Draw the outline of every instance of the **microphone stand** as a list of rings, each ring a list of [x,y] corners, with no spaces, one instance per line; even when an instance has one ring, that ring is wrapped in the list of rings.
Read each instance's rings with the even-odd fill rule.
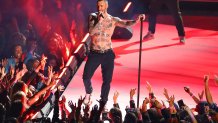
[[[141,69],[141,62],[142,48],[142,39],[143,25],[143,18],[140,18],[140,23],[141,21],[140,26],[140,41],[139,56],[139,60],[138,75],[138,85],[137,100],[137,108],[139,108],[139,104],[140,92],[140,83]]]

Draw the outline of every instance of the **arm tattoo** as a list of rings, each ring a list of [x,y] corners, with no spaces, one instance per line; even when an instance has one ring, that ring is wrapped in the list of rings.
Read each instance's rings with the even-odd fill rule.
[[[122,20],[118,21],[118,26],[125,27],[134,25],[136,22],[135,20],[131,20],[123,21],[125,20]]]
[[[134,20],[128,20],[127,22],[126,20],[126,25],[129,26],[131,26],[135,24],[137,22]]]

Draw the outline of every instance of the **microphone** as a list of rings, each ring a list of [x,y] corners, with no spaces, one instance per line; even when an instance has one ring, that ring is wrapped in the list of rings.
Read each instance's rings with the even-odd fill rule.
[[[103,14],[99,12],[99,16],[103,18],[104,18]]]

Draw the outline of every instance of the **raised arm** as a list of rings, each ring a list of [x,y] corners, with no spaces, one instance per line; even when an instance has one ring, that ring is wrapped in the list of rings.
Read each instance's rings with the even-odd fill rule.
[[[50,84],[38,92],[32,97],[28,100],[28,105],[32,106],[31,105],[35,103],[33,102],[36,102],[42,94],[45,94],[46,92],[47,91],[53,87],[56,83],[55,81],[52,81]]]
[[[201,101],[193,94],[188,86],[187,86],[185,87],[184,88],[185,92],[189,94],[195,102],[197,104]],[[202,96],[202,93],[201,94]],[[199,95],[199,97],[200,97],[200,96]]]
[[[113,106],[119,108],[119,105],[117,101],[119,94],[118,90],[117,92],[116,90],[114,93],[113,99],[114,103]]]
[[[140,19],[144,20],[145,19],[145,15],[144,14],[140,14],[137,18],[136,20],[122,20],[119,18],[115,18],[116,20],[116,25],[122,27],[132,26],[133,25],[141,21],[140,20]]]
[[[130,91],[130,108],[136,108],[135,103],[133,98],[136,92],[136,88],[132,89]]]
[[[216,75],[214,75],[215,85],[218,86],[218,76]]]
[[[213,101],[211,93],[209,87],[209,83],[208,85],[209,81],[209,77],[210,76],[206,75],[205,74],[204,79],[205,93],[207,101],[209,104],[213,104]]]
[[[164,87],[164,92],[163,93],[167,100],[171,99],[170,98],[168,92],[169,91],[165,88]]]

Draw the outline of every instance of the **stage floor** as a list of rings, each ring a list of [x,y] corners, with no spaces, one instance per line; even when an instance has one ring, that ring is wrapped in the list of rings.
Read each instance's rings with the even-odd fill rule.
[[[189,86],[192,92],[196,95],[204,89],[203,78],[205,74],[211,75],[210,76],[209,86],[215,102],[218,103],[218,85],[215,85],[214,78],[214,74],[218,74],[218,34],[217,30],[202,29],[202,28],[185,27],[186,35],[186,41],[185,45],[178,44],[179,42],[175,25],[157,24],[156,30],[155,39],[148,41],[143,41],[141,79],[141,85],[140,106],[145,97],[148,97],[148,92],[146,89],[146,81],[150,82],[153,88],[153,90],[158,100],[162,100],[167,103],[163,93],[164,88],[168,89],[170,95],[175,95],[175,101],[183,99],[185,103],[192,108],[194,108],[196,104],[188,94],[183,89],[184,86]],[[129,103],[129,92],[131,88],[137,88],[138,78],[138,66],[139,48],[140,24],[138,24],[133,27],[133,37],[129,40],[125,41],[117,40],[113,40],[113,47],[116,54],[115,66],[108,103],[106,108],[110,109],[113,105],[113,93],[117,90],[120,94],[118,101],[123,112],[125,108]],[[73,100],[73,102],[77,102],[78,98],[85,95],[85,90],[83,84],[82,77],[85,61],[84,61],[63,94],[66,96],[67,100]],[[99,66],[92,79],[92,83],[94,91],[92,97],[93,105],[97,103],[96,99],[100,99],[100,92],[102,80],[101,70]],[[147,33],[148,22],[144,22],[144,26],[143,36]],[[217,23],[208,23],[211,25],[217,25]],[[134,98],[137,102],[137,93]]]

